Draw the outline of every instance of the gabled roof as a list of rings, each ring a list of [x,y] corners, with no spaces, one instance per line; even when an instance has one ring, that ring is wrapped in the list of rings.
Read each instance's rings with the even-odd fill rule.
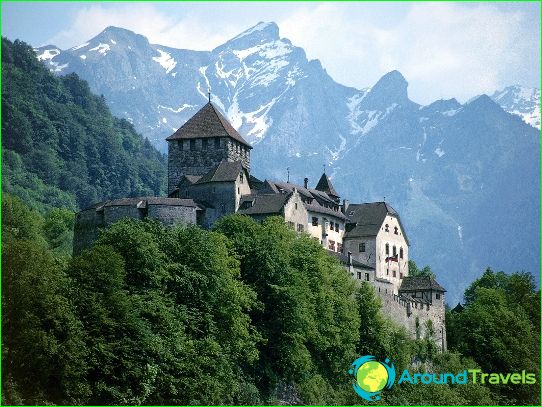
[[[340,210],[336,211],[330,208],[327,208],[321,205],[317,204],[312,204],[304,203],[305,208],[309,211],[326,215],[337,218],[341,220],[345,221],[348,219]]]
[[[200,180],[202,176],[196,175],[183,175],[183,179],[184,177],[189,183],[193,184]]]
[[[377,235],[387,215],[395,216],[398,219],[402,232],[407,244],[410,244],[404,227],[397,211],[386,202],[372,202],[374,203],[350,204],[346,212],[351,224],[350,226],[346,231],[346,237],[369,237]]]
[[[236,180],[239,175],[240,171],[245,171],[240,161],[231,162],[223,161],[213,168],[206,174],[201,177],[195,184],[201,184],[211,182],[232,182]]]
[[[252,206],[246,209],[240,209],[238,213],[247,215],[274,214],[281,214],[284,207],[292,195],[292,193],[281,193],[277,194],[271,193],[273,194],[257,194],[245,195],[241,197],[240,207],[242,207],[244,202],[250,201],[252,202]]]
[[[324,173],[323,173],[320,179],[317,184],[315,189],[319,191],[322,191],[333,197],[339,197],[339,195],[336,191],[331,182],[331,181],[328,176]]]
[[[168,141],[186,139],[222,137],[229,137],[252,149],[252,147],[231,125],[225,117],[217,110],[213,104],[209,102],[193,116],[173,134],[165,139]]]
[[[411,291],[428,291],[430,290],[444,292],[446,291],[435,279],[428,276],[419,276],[415,277],[409,276],[403,278],[401,286],[399,290],[400,292]]]

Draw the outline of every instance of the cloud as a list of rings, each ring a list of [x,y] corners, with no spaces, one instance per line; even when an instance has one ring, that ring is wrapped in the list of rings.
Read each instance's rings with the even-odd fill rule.
[[[128,29],[147,37],[151,43],[157,43],[168,46],[201,50],[210,50],[238,33],[242,27],[226,23],[218,24],[210,24],[200,15],[191,12],[187,5],[179,5],[180,12],[174,14],[182,16],[176,18],[157,9],[154,5],[142,3],[132,4],[112,5],[108,4],[83,6],[76,14],[70,26],[47,41],[62,48],[68,48],[86,41],[99,33],[108,26],[116,26]]]
[[[423,3],[410,4],[405,12],[396,12],[388,7],[389,18],[384,17],[375,9],[369,9],[358,4],[352,5],[326,3],[313,7],[306,6],[280,21],[281,31],[295,43],[306,49],[308,56],[321,59],[333,78],[349,85],[360,87],[373,85],[385,72],[396,69],[403,73],[410,84],[409,93],[414,100],[423,103],[429,103],[435,99],[456,97],[465,100],[479,93],[491,93],[496,89],[510,84],[510,78],[520,79],[514,72],[525,71],[526,58],[533,62],[529,67],[533,79],[540,70],[539,55],[540,41],[527,32],[539,32],[540,27],[527,26],[525,12],[520,8],[504,10],[493,4]],[[389,5],[380,4],[380,11]]]

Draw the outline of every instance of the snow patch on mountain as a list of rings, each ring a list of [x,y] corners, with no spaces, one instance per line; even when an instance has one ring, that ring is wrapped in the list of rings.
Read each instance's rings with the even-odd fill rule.
[[[44,61],[53,59],[55,56],[59,55],[61,51],[59,49],[53,48],[55,49],[47,49],[41,54],[37,56],[38,60],[40,61]]]
[[[99,45],[93,48],[89,49],[89,51],[96,51],[103,55],[104,56],[108,54],[106,53],[110,50],[110,46],[109,44],[99,43]]]
[[[517,116],[521,117],[524,122],[536,128],[541,129],[540,89],[534,88],[529,88],[517,85],[507,87],[504,89],[496,92],[490,97],[506,111]]]
[[[73,47],[69,50],[73,51],[83,48],[89,45],[89,42],[84,43]]]
[[[445,151],[439,147],[437,147],[434,151],[434,152],[439,158],[443,156],[444,154],[445,156]]]
[[[160,56],[151,58],[156,62],[158,63],[166,70],[166,74],[167,74],[173,69],[176,67],[177,63],[173,57],[172,59],[171,54],[170,54],[160,49],[156,49],[160,55]]]

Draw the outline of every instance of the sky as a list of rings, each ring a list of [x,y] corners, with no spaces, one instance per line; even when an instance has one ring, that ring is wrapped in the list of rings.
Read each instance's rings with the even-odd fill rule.
[[[426,104],[438,99],[455,98],[462,102],[482,93],[492,94],[496,90],[513,84],[540,88],[540,2],[505,3],[489,2],[309,2],[68,2],[2,2],[2,35],[12,40],[17,38],[36,46],[52,44],[65,49],[85,42],[110,25],[122,27],[144,35],[153,43],[179,48],[210,50],[261,21],[278,23],[281,37],[289,38],[294,45],[304,48],[309,59],[319,59],[332,78],[341,84],[358,88],[371,87],[385,73],[395,69],[401,72],[409,83],[409,97],[416,102]]]

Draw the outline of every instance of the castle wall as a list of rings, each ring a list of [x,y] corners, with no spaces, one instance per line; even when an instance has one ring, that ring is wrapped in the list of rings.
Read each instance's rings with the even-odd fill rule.
[[[394,285],[396,295],[401,284],[401,277],[408,277],[408,246],[405,239],[397,217],[387,215],[376,238],[376,270],[377,276],[391,281]],[[386,262],[386,257],[393,256],[393,247],[395,246],[398,257],[398,262]],[[401,247],[403,250],[403,258],[401,259],[399,255]],[[386,244],[389,244],[389,254],[386,254]],[[395,234],[395,228],[397,228],[397,234]]]
[[[284,217],[285,221],[293,223],[295,231],[306,231],[307,222],[308,214],[298,192],[294,191],[292,195],[284,207]],[[299,229],[301,224],[302,230]]]
[[[157,220],[167,225],[182,224],[197,224],[196,207],[161,205],[148,205],[147,218]]]
[[[224,137],[216,138],[205,138],[177,140],[168,141],[168,194],[172,192],[178,185],[183,175],[204,175],[221,162],[228,159],[230,155],[227,148],[228,139]],[[206,146],[203,145],[205,139]]]
[[[146,202],[146,200],[134,199],[131,204],[105,204],[101,206],[95,206],[77,213],[74,226],[74,237],[73,252],[75,256],[88,248],[97,240],[101,228],[109,226],[117,222],[122,219],[134,219],[141,220],[147,218],[156,220],[168,225],[172,225],[178,223],[193,224],[197,224],[197,208],[194,206],[190,206],[159,204],[146,204],[138,209],[138,202]]]
[[[420,339],[425,337],[426,333],[427,321],[431,320],[433,325],[433,339],[439,349],[446,350],[445,314],[444,301],[442,300],[434,301],[432,305],[413,301],[406,300],[394,294],[386,294],[383,292],[376,292],[381,300],[383,314],[399,325],[404,327],[407,331],[412,339]]]
[[[354,257],[360,261],[376,269],[376,239],[368,237],[362,237],[358,238],[344,238],[344,252],[351,252]],[[365,251],[360,251],[360,246],[361,242],[365,244]]]
[[[228,139],[226,143],[227,156],[227,160],[233,162],[240,161],[245,169],[250,172],[250,149],[246,146],[232,139]]]
[[[218,218],[236,212],[236,184],[233,182],[208,182],[210,183],[196,184],[189,188],[189,197],[193,199],[207,204],[213,207],[205,209],[205,216],[202,225],[205,228],[210,228]]]
[[[328,214],[324,214],[311,211],[308,211],[307,226],[307,231],[312,237],[316,238],[321,242],[322,246],[328,250],[331,250],[329,243],[330,241],[334,242],[334,252],[341,252],[340,247],[343,243],[343,238],[345,229],[343,220]],[[330,227],[330,222],[337,223],[339,224],[339,230],[338,232]],[[318,225],[314,226],[312,222],[313,217],[318,219]],[[349,250],[342,250],[346,253]]]

